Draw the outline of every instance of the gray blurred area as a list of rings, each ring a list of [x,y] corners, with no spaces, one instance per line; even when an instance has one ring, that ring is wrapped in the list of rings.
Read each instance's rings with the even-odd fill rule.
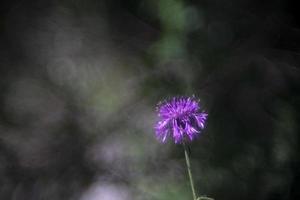
[[[300,182],[299,122],[300,116],[300,71],[299,67],[300,35],[300,26],[293,3],[289,1],[213,0],[194,1],[174,0],[152,1],[148,0],[104,1],[89,0],[37,1],[14,0],[1,3],[0,30],[0,199],[7,200],[179,200],[192,199],[182,147],[169,140],[165,145],[156,140],[153,129],[156,119],[155,109],[158,102],[175,95],[194,95],[201,99],[201,103],[209,115],[207,126],[198,140],[189,145],[197,193],[221,200],[241,199],[246,200],[281,200],[298,199]]]

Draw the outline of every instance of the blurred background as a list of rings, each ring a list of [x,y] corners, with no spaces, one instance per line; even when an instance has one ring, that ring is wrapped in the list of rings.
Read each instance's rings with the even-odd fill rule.
[[[280,0],[267,1],[251,0],[163,0],[159,1],[143,0],[88,0],[34,1],[13,0],[0,3],[0,200],[178,200],[192,200],[182,147],[169,140],[165,145],[155,139],[153,127],[156,120],[155,106],[159,101],[177,95],[194,95],[201,99],[203,107],[209,114],[207,125],[198,140],[190,144],[192,169],[198,194],[210,196],[218,200],[240,199],[247,200],[282,200],[299,199],[300,173],[299,131],[300,113],[300,24],[296,2]]]

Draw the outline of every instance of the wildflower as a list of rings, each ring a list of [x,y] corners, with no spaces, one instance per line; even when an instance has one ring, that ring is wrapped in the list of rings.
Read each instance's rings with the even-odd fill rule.
[[[173,97],[173,98],[158,105],[157,107],[159,120],[155,126],[155,130],[157,138],[163,142],[165,142],[167,137],[172,136],[174,139],[175,143],[180,143],[184,140],[188,140],[192,141],[201,131],[204,128],[207,117],[207,113],[201,112],[200,107],[200,102],[193,97]]]

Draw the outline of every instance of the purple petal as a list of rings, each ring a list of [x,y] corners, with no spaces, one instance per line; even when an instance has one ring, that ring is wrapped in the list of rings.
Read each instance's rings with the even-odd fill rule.
[[[179,143],[181,141],[182,137],[182,132],[175,119],[173,119],[173,136],[175,140],[175,143]]]
[[[206,122],[207,114],[205,113],[200,113],[202,114],[198,114],[194,115],[197,123],[198,127],[202,129],[204,128],[205,120]]]
[[[184,138],[186,134],[190,141],[191,141],[199,134],[200,130],[204,128],[207,116],[207,114],[203,112],[200,112],[200,106],[199,101],[192,97],[174,97],[169,100],[159,104],[157,108],[159,120],[156,125],[155,128],[157,138],[164,142],[165,142],[168,136],[171,135],[176,143],[180,143]]]
[[[186,123],[185,126],[185,131],[187,134],[190,140],[192,141],[195,136],[200,132],[198,131],[192,126],[188,123]]]

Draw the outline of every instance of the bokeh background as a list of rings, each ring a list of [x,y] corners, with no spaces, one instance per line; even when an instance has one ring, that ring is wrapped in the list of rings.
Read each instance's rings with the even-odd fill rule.
[[[200,98],[204,109],[209,113],[208,123],[198,140],[190,144],[192,168],[198,194],[210,196],[218,200],[240,199],[247,200],[280,200],[299,199],[300,173],[299,131],[300,113],[300,55],[300,27],[296,2],[280,0],[267,1],[251,0],[163,0],[159,1],[145,0],[85,0],[35,1],[14,0],[1,3],[0,32],[0,200],[192,200],[182,147],[169,141],[165,144],[159,143],[154,136],[153,126],[156,120],[155,109],[157,102],[175,95],[194,95]]]

